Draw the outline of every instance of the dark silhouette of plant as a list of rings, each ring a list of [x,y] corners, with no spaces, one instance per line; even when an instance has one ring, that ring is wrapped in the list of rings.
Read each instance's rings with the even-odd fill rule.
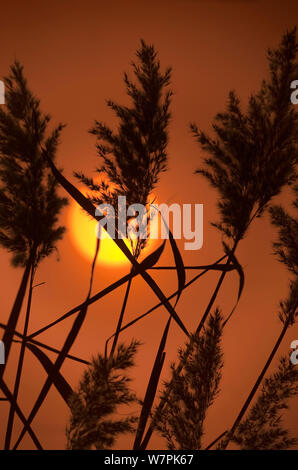
[[[241,423],[242,419],[253,399],[273,360],[284,337],[289,328],[294,325],[297,320],[298,310],[298,260],[297,256],[298,248],[298,239],[297,234],[298,220],[294,217],[286,212],[281,206],[272,206],[269,208],[272,224],[279,228],[279,240],[273,243],[274,250],[278,260],[286,266],[291,274],[294,274],[294,278],[290,280],[288,297],[283,301],[280,302],[280,307],[279,318],[283,327],[269,356],[266,363],[232,426],[230,431],[225,432],[226,435],[219,444],[217,448],[226,449],[230,441],[234,441],[238,439],[239,429],[248,434],[248,425],[258,426],[258,423],[250,424],[255,412],[251,411],[249,417],[245,421]],[[296,184],[293,188],[296,197],[292,205],[298,210],[298,188]],[[275,428],[272,436],[277,438],[287,434],[279,433]],[[279,446],[278,442],[268,441],[268,445]],[[288,396],[291,396],[292,392],[289,383],[288,390]],[[286,445],[286,441],[291,446],[291,441],[284,440],[282,444]],[[284,387],[285,393],[288,382],[285,380]],[[269,399],[267,405],[270,406]],[[284,363],[282,361],[281,368]],[[264,438],[267,436],[265,432]],[[276,437],[274,432],[277,432]],[[219,439],[216,439],[213,444]]]
[[[37,356],[46,370],[47,374],[47,378],[39,394],[23,428],[15,444],[14,449],[16,449],[24,436],[30,425],[44,401],[53,383],[62,397],[66,402],[68,406],[72,392],[70,386],[64,382],[66,382],[63,376],[59,372],[70,350],[78,335],[86,317],[88,310],[89,302],[91,294],[93,282],[95,266],[99,250],[99,239],[96,242],[95,252],[92,263],[88,292],[85,301],[81,305],[77,316],[73,323],[62,347],[54,363],[50,362],[48,358],[43,356],[43,360],[41,360],[41,352]],[[30,348],[32,350],[32,344]]]
[[[75,173],[76,177],[88,187],[93,192],[88,198],[96,205],[105,203],[110,205],[114,208],[117,222],[120,216],[118,202],[118,197],[126,196],[125,215],[129,206],[136,203],[141,204],[147,208],[147,213],[143,215],[143,225],[135,228],[148,237],[148,229],[150,196],[159,179],[160,173],[165,171],[167,167],[167,156],[166,149],[168,141],[168,134],[167,130],[170,118],[170,106],[172,91],[164,91],[170,83],[171,69],[161,72],[157,54],[153,46],[146,44],[142,39],[140,48],[136,54],[138,61],[132,63],[133,70],[136,82],[132,81],[125,72],[124,77],[126,91],[131,103],[130,107],[117,104],[112,100],[107,101],[108,107],[112,109],[120,122],[116,132],[103,123],[96,121],[90,133],[97,137],[97,152],[103,163],[97,170],[102,180],[99,184],[81,173]],[[111,355],[115,351],[130,291],[132,278],[128,282],[111,351]],[[127,231],[134,257],[137,259],[147,242],[147,238],[135,238]],[[126,226],[120,229],[120,235],[126,239]],[[131,213],[130,222],[134,219]]]
[[[220,221],[212,224],[224,235],[223,245],[226,255],[228,253],[227,264],[236,263],[242,278],[242,290],[244,273],[235,256],[236,248],[245,235],[252,221],[257,217],[261,217],[274,196],[278,195],[286,185],[292,185],[296,179],[295,166],[297,162],[297,115],[290,101],[290,83],[298,75],[297,58],[296,28],[285,34],[278,49],[268,51],[270,77],[268,81],[263,81],[259,92],[250,97],[246,112],[241,111],[240,101],[234,92],[230,92],[226,112],[217,114],[213,124],[214,138],[202,132],[194,123],[190,126],[192,133],[203,150],[210,155],[204,161],[206,167],[198,169],[197,173],[202,175],[218,190],[220,197],[218,204]],[[219,280],[196,330],[196,334],[199,335],[213,306],[228,269],[221,272]],[[146,448],[153,431],[153,423],[147,431],[142,448]],[[160,413],[166,404],[166,400],[162,399],[159,406]],[[230,318],[236,307],[234,307],[225,324]]]
[[[16,61],[11,68],[11,75],[4,79],[6,92],[6,109],[0,108],[0,149],[1,155],[0,166],[1,188],[0,213],[1,219],[0,244],[13,254],[12,261],[13,266],[26,267],[31,254],[35,250],[35,263],[39,263],[44,258],[50,255],[56,248],[56,242],[62,238],[65,229],[56,225],[58,221],[58,214],[68,201],[57,195],[57,185],[39,151],[39,145],[45,141],[53,159],[56,151],[60,134],[63,126],[59,126],[47,137],[46,133],[50,119],[49,115],[43,115],[40,109],[40,104],[28,88],[23,73],[23,67]]]
[[[280,262],[284,264],[293,275],[298,276],[298,248],[297,244],[298,236],[298,219],[287,213],[282,206],[275,205],[270,208],[271,219],[273,224],[279,229],[279,240],[273,244],[274,250]],[[294,208],[298,209],[298,187],[296,184],[293,189],[296,196],[296,198],[293,203]]]
[[[128,281],[138,273],[142,276],[155,293],[186,335],[189,334],[187,330],[166,297],[147,271],[157,262],[164,248],[164,244],[152,253],[139,264],[137,258],[138,252],[131,253],[122,239],[115,238],[115,243],[124,253],[133,265],[133,270],[127,278]],[[53,175],[56,179],[86,212],[94,218],[96,218],[95,211],[96,207],[91,200],[91,197],[87,198],[65,178],[55,165],[48,150],[47,144],[41,146],[42,153],[45,160],[51,169]],[[80,313],[74,323],[72,328],[54,365],[54,372],[58,373],[72,345],[80,330],[83,321],[86,315],[87,307],[91,299],[89,291],[88,296],[84,303],[79,306]],[[48,377],[47,381],[39,395],[29,416],[26,424],[18,438],[14,448],[18,446],[47,395],[51,384],[54,383],[53,377]],[[165,157],[165,153],[158,154],[157,150],[154,150],[154,155],[149,156],[152,163],[156,157],[156,167],[152,167],[148,170],[147,175],[156,172],[156,176],[152,184],[156,184],[157,180],[158,172],[163,171],[164,167],[163,161]],[[169,119],[167,108],[169,105],[171,92],[166,95],[160,111],[164,114],[165,119]],[[125,307],[126,300],[125,299],[118,325],[121,325]],[[115,350],[116,344],[115,339],[110,355],[111,357]],[[170,71],[168,71],[164,80],[165,85],[169,77]],[[175,241],[171,239],[171,244],[173,251],[175,246]],[[160,140],[166,139],[166,125],[163,136]],[[154,122],[160,118],[158,112],[153,120]],[[148,58],[153,49],[148,46]],[[181,293],[181,280],[179,282],[179,296]],[[174,253],[175,262],[178,258],[177,252]],[[144,42],[142,44],[143,49],[147,47]],[[115,283],[114,288],[121,284]],[[157,84],[153,81],[152,86]],[[150,143],[150,148],[154,145]],[[117,327],[117,336],[119,331]],[[182,279],[181,275],[178,279]],[[159,70],[159,63],[157,68]]]
[[[245,235],[252,221],[257,217],[261,217],[273,197],[279,194],[284,186],[292,184],[296,180],[295,167],[298,156],[296,143],[297,135],[297,116],[289,97],[291,81],[298,75],[296,32],[296,28],[284,35],[278,50],[268,50],[268,58],[270,73],[270,80],[264,80],[258,93],[250,97],[246,113],[241,110],[240,102],[234,91],[230,92],[227,109],[225,113],[218,113],[213,124],[214,137],[209,137],[194,124],[190,125],[192,132],[202,149],[210,155],[205,160],[205,168],[198,169],[197,173],[203,175],[220,194],[218,205],[221,220],[213,225],[219,229],[231,244],[230,252],[234,253],[239,242]],[[200,324],[200,328],[211,309],[220,286],[225,276],[224,271]]]
[[[170,108],[172,92],[165,89],[170,85],[171,69],[167,68],[165,72],[161,72],[157,54],[153,46],[147,44],[142,40],[141,45],[136,54],[138,61],[131,63],[136,81],[132,81],[125,72],[124,79],[127,94],[130,99],[131,106],[120,105],[111,100],[107,100],[108,107],[112,109],[119,121],[117,131],[114,131],[104,123],[96,121],[94,126],[89,132],[97,137],[97,152],[103,163],[97,170],[102,180],[99,184],[92,178],[87,177],[82,173],[75,172],[75,176],[93,192],[88,198],[96,205],[104,203],[112,205],[118,218],[118,196],[126,196],[126,209],[131,205],[137,203],[141,204],[148,208],[150,202],[150,195],[157,184],[161,173],[167,170],[167,160],[168,128],[170,117]],[[138,239],[137,243],[131,240],[134,255],[136,259],[145,245],[146,239]]]
[[[64,198],[59,197],[57,193],[57,183],[48,168],[39,150],[41,142],[46,142],[52,158],[54,158],[62,126],[59,126],[47,136],[47,130],[50,119],[48,115],[42,114],[39,101],[35,98],[27,86],[23,73],[23,67],[16,61],[11,68],[11,75],[5,78],[6,98],[6,108],[0,110],[0,244],[12,254],[12,262],[13,266],[25,268],[23,276],[16,299],[10,314],[3,338],[6,349],[6,364],[8,359],[16,326],[20,313],[28,282],[31,275],[29,300],[25,322],[24,337],[26,338],[29,320],[32,284],[38,264],[55,250],[57,242],[62,238],[65,228],[57,225],[59,212],[68,201]],[[14,391],[14,399],[17,399],[25,349],[24,340],[21,349]],[[11,406],[5,446],[9,446],[15,408]],[[0,366],[0,377],[3,376],[5,366]]]
[[[294,446],[298,443],[298,439],[291,438],[288,431],[283,428],[281,418],[281,411],[288,408],[287,401],[298,394],[298,369],[290,362],[288,357],[281,357],[277,371],[268,378],[264,380],[264,384],[256,402],[249,412],[248,416],[239,426],[232,440],[244,450],[283,450],[288,449]]]
[[[147,229],[148,225],[150,198],[153,190],[158,182],[160,174],[167,169],[167,156],[166,149],[168,142],[168,134],[167,130],[170,118],[170,107],[172,92],[165,89],[170,85],[171,71],[169,67],[163,74],[160,70],[160,64],[157,58],[157,54],[153,46],[146,44],[142,39],[140,48],[137,52],[138,63],[132,63],[135,80],[135,84],[125,73],[124,78],[126,90],[131,102],[132,107],[122,106],[110,100],[106,103],[115,113],[120,122],[116,133],[105,124],[97,121],[94,128],[89,131],[97,137],[97,148],[99,157],[103,160],[103,165],[98,169],[98,173],[104,178],[100,184],[80,173],[75,173],[79,180],[87,185],[93,192],[89,199],[96,205],[104,203],[109,204],[114,208],[117,222],[121,215],[118,211],[118,197],[126,196],[126,203],[125,212],[133,204],[138,203],[146,207],[147,211],[142,220],[143,227],[138,226],[139,232],[148,234]],[[111,349],[110,356],[114,355],[124,317],[132,281],[132,276],[128,282]],[[179,288],[185,283],[185,278],[182,259],[174,240],[170,240],[175,258],[176,265],[180,264],[178,275],[180,280]],[[136,240],[128,234],[134,258],[138,259],[148,240],[140,238]],[[141,412],[142,422],[146,423],[146,418],[142,417],[147,406],[146,398]],[[149,388],[154,392],[149,382],[146,397]],[[143,432],[138,430],[137,434]]]
[[[220,448],[225,449],[229,443],[234,437],[244,415],[253,399],[273,360],[284,337],[289,328],[294,325],[297,320],[298,310],[298,274],[297,255],[298,247],[297,228],[298,222],[296,218],[286,213],[281,206],[272,206],[270,209],[272,223],[279,228],[279,240],[273,244],[275,253],[278,257],[279,261],[286,265],[291,273],[294,274],[294,279],[290,280],[288,297],[283,301],[280,302],[280,307],[279,318],[283,326],[280,334],[268,358],[266,363],[238,415],[231,429],[223,439],[219,446]],[[298,188],[294,186],[294,190],[296,198],[293,204],[295,208],[298,208],[297,200]]]
[[[27,335],[29,313],[23,335],[10,326],[3,327],[21,340],[23,352],[26,346],[39,359],[47,373],[47,379],[27,419],[23,415],[14,398],[0,376],[0,386],[25,426],[13,448],[17,448],[27,431],[37,447],[41,446],[30,426],[53,384],[72,411],[67,431],[68,449],[108,449],[115,445],[116,437],[125,432],[135,432],[134,449],[145,449],[155,428],[165,437],[169,449],[201,449],[206,415],[218,392],[222,365],[221,342],[222,330],[234,311],[223,321],[218,309],[210,314],[226,273],[236,269],[240,279],[238,302],[244,285],[244,272],[235,255],[238,244],[245,236],[253,220],[261,216],[284,186],[293,184],[296,180],[295,165],[297,161],[297,114],[290,103],[290,84],[297,71],[295,30],[285,34],[278,50],[269,52],[270,80],[263,83],[259,92],[250,98],[246,112],[242,112],[238,98],[231,91],[226,112],[217,115],[213,127],[215,138],[209,137],[192,124],[191,128],[201,147],[210,154],[198,173],[203,174],[220,193],[219,209],[220,219],[215,225],[223,235],[224,257],[210,265],[185,267],[174,239],[169,237],[176,266],[155,266],[163,252],[164,244],[142,261],[138,261],[147,240],[135,240],[130,236],[132,254],[120,238],[114,241],[132,263],[131,272],[91,297],[94,268],[99,248],[98,241],[92,267],[88,295],[83,303],[31,335]],[[95,218],[95,204],[112,204],[118,220],[118,196],[126,196],[126,208],[136,202],[147,207],[146,222],[152,192],[167,164],[167,132],[170,116],[171,91],[165,91],[170,82],[170,68],[162,74],[154,47],[142,42],[137,54],[138,62],[133,67],[136,83],[123,75],[131,105],[125,107],[108,100],[108,105],[115,113],[120,123],[115,131],[98,121],[90,132],[97,137],[98,154],[103,163],[98,170],[100,182],[81,173],[74,173],[91,191],[86,198],[60,173],[52,159],[62,126],[49,138],[37,139],[36,154],[44,166],[89,215]],[[210,444],[208,449],[225,436],[217,448],[225,449],[231,440],[244,448],[254,448],[256,441],[261,448],[286,448],[294,443],[280,423],[280,411],[286,404],[286,400],[297,392],[297,376],[284,358],[277,373],[265,381],[262,391],[245,421],[243,417],[256,394],[287,330],[297,319],[298,284],[297,279],[297,220],[278,206],[270,209],[273,221],[280,229],[279,241],[275,243],[275,252],[296,278],[291,281],[289,297],[281,303],[280,318],[284,327],[263,369],[232,427]],[[60,372],[66,358],[87,362],[68,354],[86,318],[88,306],[125,283],[127,287],[116,331],[110,338],[113,342],[110,354],[98,355],[85,373],[75,394]],[[118,344],[120,333],[161,305],[165,306],[170,315],[164,329],[138,419],[130,409],[123,420],[119,406],[139,403],[128,386],[127,368],[132,366],[138,343],[134,341],[127,347]],[[191,336],[174,310],[184,288],[210,270],[219,270],[222,274],[196,331]],[[160,404],[151,412],[166,354],[165,348],[172,317],[189,338],[181,352],[162,393]],[[159,298],[160,303],[123,326],[123,320],[133,278],[140,274]],[[77,312],[63,345],[59,351],[32,339]],[[179,289],[167,298],[147,271],[151,269],[176,269]],[[23,283],[24,293],[30,277],[27,311],[30,312],[32,285],[36,265],[34,254]],[[202,271],[186,284],[185,269],[198,269]],[[48,348],[58,356],[54,363],[39,348]],[[14,141],[24,152],[23,133],[17,133]],[[22,292],[15,308],[21,308]],[[8,449],[10,440],[9,431],[5,442]],[[151,415],[152,419],[145,435],[148,419]],[[22,358],[17,371],[22,369]],[[174,298],[174,307],[169,301]]]
[[[83,450],[95,448],[99,450],[110,449],[115,443],[117,437],[121,434],[134,432],[137,418],[131,416],[121,419],[116,419],[112,417],[117,413],[120,406],[137,404],[137,397],[129,388],[130,379],[127,374],[127,369],[133,367],[135,355],[140,344],[136,341],[132,341],[128,347],[120,343],[113,356],[108,359],[104,356],[100,355],[93,359],[92,363],[84,373],[83,378],[80,383],[78,391],[73,394],[70,403],[71,416],[69,425],[66,432],[67,436],[67,448],[71,450]]]
[[[201,449],[201,442],[204,431],[203,427],[207,411],[213,402],[218,393],[221,376],[221,370],[223,365],[221,348],[222,326],[222,318],[218,308],[209,318],[207,326],[200,336],[194,335],[190,338],[184,349],[179,350],[179,368],[174,363],[171,367],[171,380],[165,384],[165,388],[162,398],[166,399],[166,407],[161,411],[157,408],[153,418],[156,428],[167,441],[168,449],[172,450],[176,449],[181,450]]]

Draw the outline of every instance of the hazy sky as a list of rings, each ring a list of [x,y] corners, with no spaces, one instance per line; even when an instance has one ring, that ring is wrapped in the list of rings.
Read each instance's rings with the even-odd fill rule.
[[[235,89],[245,104],[250,94],[258,89],[260,82],[267,75],[266,48],[277,46],[283,32],[293,27],[298,15],[298,4],[295,0],[253,1],[156,0],[98,1],[53,0],[49,1],[16,0],[1,5],[0,54],[0,75],[5,76],[16,57],[23,65],[31,88],[40,99],[44,111],[51,114],[55,124],[61,121],[67,124],[57,156],[59,165],[74,183],[73,170],[83,170],[90,175],[98,164],[93,137],[87,132],[96,118],[115,125],[115,119],[106,106],[105,99],[126,102],[122,77],[124,71],[128,71],[141,37],[156,46],[162,66],[173,66],[173,114],[170,128],[169,169],[162,177],[157,192],[159,202],[204,203],[204,246],[199,252],[184,252],[185,264],[204,264],[212,262],[222,255],[219,233],[208,224],[216,218],[216,194],[194,171],[201,163],[202,153],[191,137],[188,124],[194,120],[203,130],[209,130],[213,116],[224,108],[229,90]],[[236,313],[224,333],[225,366],[221,386],[222,393],[208,414],[205,439],[207,443],[231,425],[265,361],[281,328],[277,315],[279,301],[286,295],[289,275],[273,256],[271,244],[276,234],[266,217],[254,224],[239,248],[238,257],[246,273],[245,290]],[[69,230],[59,247],[59,263],[54,256],[43,262],[38,271],[36,282],[46,282],[34,292],[30,330],[34,331],[58,317],[84,299],[88,286],[90,263],[77,251],[72,241],[68,208],[61,218]],[[123,287],[90,308],[86,322],[71,352],[87,359],[103,349],[105,340],[114,330],[124,292]],[[137,392],[142,397],[146,386],[167,314],[164,309],[158,309],[154,314],[127,331],[123,339],[137,338],[144,343],[138,357],[134,375]],[[53,387],[51,393],[32,424],[45,448],[63,448],[65,443],[64,431],[69,411]],[[213,273],[184,292],[176,310],[190,330],[195,329],[219,275]],[[10,267],[8,255],[1,249],[1,322],[6,321],[23,272]],[[25,413],[29,412],[45,378],[43,369],[27,352],[20,401]],[[141,279],[133,281],[133,293],[128,304],[126,320],[131,319],[156,303],[156,298]],[[230,312],[237,294],[237,275],[232,273],[225,282],[217,303],[226,315]],[[127,272],[127,267],[107,268],[99,265],[96,270],[94,293]],[[40,340],[59,347],[72,323],[71,319],[40,336]],[[165,375],[178,347],[185,341],[174,324],[168,342]],[[84,368],[67,361],[62,369],[72,386],[76,386]],[[177,283],[175,274],[155,275],[165,293],[174,292]],[[287,414],[285,422],[297,436],[297,399]],[[291,341],[298,338],[297,326],[286,335],[280,351],[289,354]],[[0,423],[6,423],[7,405],[0,402]],[[161,264],[172,264],[171,252],[167,250],[162,259]],[[151,442],[151,448],[160,448],[163,441],[156,435]],[[22,448],[32,448],[31,440],[27,436],[23,441]],[[127,447],[132,438],[124,438],[117,446]],[[289,205],[289,194],[280,199],[285,205]],[[12,384],[13,375],[6,375],[7,381]]]

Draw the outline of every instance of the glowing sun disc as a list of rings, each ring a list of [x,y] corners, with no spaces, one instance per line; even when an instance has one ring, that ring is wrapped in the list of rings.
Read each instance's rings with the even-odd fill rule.
[[[97,221],[89,216],[81,209],[79,205],[73,202],[70,206],[69,211],[69,222],[71,241],[85,259],[93,260],[95,252],[96,242],[96,233]],[[123,265],[125,264],[130,265],[130,262],[125,255],[118,247],[104,229],[100,243],[100,249],[96,263],[100,263],[113,266]],[[157,240],[148,240],[144,253],[151,250],[156,241]],[[131,252],[130,240],[124,239],[125,242]]]

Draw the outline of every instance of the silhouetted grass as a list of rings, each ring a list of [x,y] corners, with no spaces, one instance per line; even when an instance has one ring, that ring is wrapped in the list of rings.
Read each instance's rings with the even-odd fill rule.
[[[132,64],[136,83],[123,75],[131,106],[125,107],[108,100],[108,106],[115,112],[119,125],[116,132],[97,120],[91,132],[97,139],[97,152],[103,163],[99,170],[103,180],[99,183],[81,173],[75,174],[92,192],[87,198],[66,179],[53,160],[61,129],[61,125],[45,140],[44,134],[49,118],[40,114],[37,101],[24,85],[20,96],[29,101],[28,109],[40,124],[40,135],[35,140],[38,170],[50,172],[44,204],[54,198],[47,221],[54,230],[36,240],[28,227],[36,225],[37,213],[29,214],[26,229],[34,241],[26,246],[21,239],[19,212],[15,213],[9,228],[6,222],[8,210],[12,214],[11,198],[12,190],[21,184],[14,172],[23,176],[23,165],[30,164],[30,152],[23,154],[31,120],[24,128],[17,125],[20,116],[0,112],[0,178],[6,177],[7,189],[0,190],[0,243],[15,254],[14,262],[25,267],[20,287],[7,325],[3,325],[5,345],[9,353],[13,342],[21,342],[21,351],[13,394],[2,379],[4,367],[0,366],[0,386],[11,407],[5,443],[6,448],[10,447],[14,412],[18,415],[24,426],[13,448],[17,448],[27,431],[37,448],[42,449],[31,425],[53,384],[70,409],[71,417],[67,432],[68,449],[106,449],[114,445],[118,436],[125,432],[135,432],[134,449],[146,449],[154,430],[158,430],[164,437],[170,449],[201,449],[207,410],[217,396],[222,366],[221,339],[223,330],[238,305],[244,286],[244,271],[236,254],[237,249],[255,219],[262,216],[276,195],[287,185],[292,185],[297,178],[295,166],[297,162],[297,115],[289,100],[290,83],[297,72],[295,29],[285,34],[279,48],[269,52],[270,79],[262,84],[259,92],[250,97],[246,111],[242,111],[239,100],[234,92],[230,93],[226,111],[217,115],[213,124],[214,137],[209,137],[192,123],[191,130],[201,147],[208,155],[198,173],[204,176],[219,193],[219,221],[213,224],[223,235],[223,256],[214,263],[201,266],[186,266],[170,230],[169,241],[175,266],[158,265],[166,244],[166,240],[142,261],[137,261],[147,241],[132,242],[132,254],[121,237],[113,240],[131,262],[131,272],[91,297],[95,263],[99,252],[98,239],[92,265],[88,292],[85,301],[37,331],[28,334],[28,329],[33,277],[37,261],[51,253],[64,230],[54,228],[58,213],[66,200],[57,198],[55,191],[57,183],[94,219],[97,204],[110,204],[117,208],[117,196],[127,196],[127,206],[137,202],[149,207],[152,192],[167,164],[168,125],[170,118],[171,92],[164,89],[170,84],[171,69],[162,73],[155,49],[142,41],[137,54],[138,64]],[[279,240],[273,245],[277,256],[295,277],[291,282],[289,296],[282,302],[279,317],[284,326],[263,369],[231,428],[220,435],[207,448],[219,443],[218,448],[225,449],[231,439],[243,448],[254,448],[256,441],[260,448],[286,448],[295,443],[279,423],[279,410],[287,406],[285,401],[297,392],[297,374],[284,358],[277,372],[264,382],[265,376],[287,330],[297,320],[297,220],[280,207],[271,206],[272,223],[279,227]],[[88,306],[125,284],[126,291],[115,332],[106,341],[104,355],[100,355],[89,364],[77,392],[73,391],[60,370],[66,358],[82,363],[89,362],[69,354],[87,316]],[[137,402],[136,395],[129,390],[126,369],[133,366],[138,343],[133,341],[128,347],[119,344],[120,334],[161,306],[165,307],[168,315],[138,418],[132,414],[124,419],[117,419],[118,406],[124,403],[130,405]],[[209,272],[220,271],[220,276],[193,336],[176,311],[177,302],[187,287]],[[41,364],[47,377],[27,419],[16,404],[26,346]],[[187,338],[186,346],[182,349],[152,413],[166,354],[166,344],[172,319],[176,322]],[[160,301],[142,315],[139,311],[134,319],[124,325],[131,284],[135,276],[141,276]],[[218,309],[211,313],[226,275],[235,270],[239,277],[239,288],[235,305],[224,321]],[[77,315],[60,350],[33,339],[76,313]],[[169,296],[165,295],[148,270],[176,270],[177,290]],[[31,272],[27,312],[23,334],[15,330]],[[11,114],[18,113],[25,102],[12,99],[9,103]],[[262,382],[264,387],[247,417],[243,420]],[[201,271],[186,283],[186,271],[194,269]],[[54,352],[57,356],[53,363],[42,349]],[[4,136],[7,129],[13,130],[10,146]],[[24,198],[22,218],[29,199]],[[113,342],[110,354],[107,349],[111,338]],[[278,394],[279,403],[274,402],[274,396]],[[37,185],[42,182],[38,178],[33,180]],[[24,190],[33,184],[30,180]]]

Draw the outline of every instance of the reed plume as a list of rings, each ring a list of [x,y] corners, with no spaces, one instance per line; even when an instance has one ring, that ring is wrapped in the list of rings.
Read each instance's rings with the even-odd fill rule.
[[[16,61],[11,67],[11,74],[4,79],[6,90],[6,109],[0,109],[0,244],[12,254],[11,262],[13,266],[24,268],[22,280],[4,332],[3,339],[6,349],[6,364],[10,353],[13,338],[26,292],[28,283],[30,278],[30,288],[22,342],[13,394],[16,403],[21,378],[25,349],[25,338],[27,334],[30,314],[32,288],[34,276],[39,263],[57,249],[56,244],[63,236],[65,228],[58,225],[58,215],[68,201],[57,194],[57,184],[40,153],[39,147],[42,142],[47,144],[52,158],[54,159],[61,131],[64,126],[59,126],[49,133],[48,129],[50,117],[41,113],[39,100],[31,93],[23,73],[23,67]],[[11,404],[6,435],[5,447],[9,448],[14,418],[15,405]],[[0,377],[3,377],[5,367],[3,364],[0,368]]]
[[[132,415],[122,419],[112,418],[118,411],[120,406],[130,406],[138,402],[136,396],[130,389],[129,385],[131,380],[127,374],[127,370],[134,366],[134,360],[140,343],[133,341],[129,345],[119,344],[112,358],[108,359],[100,354],[92,360],[92,363],[85,372],[76,392],[71,397],[70,403],[71,419],[66,431],[67,439],[67,446],[68,450],[110,449],[115,443],[117,437],[122,434],[134,432],[137,418]]]

